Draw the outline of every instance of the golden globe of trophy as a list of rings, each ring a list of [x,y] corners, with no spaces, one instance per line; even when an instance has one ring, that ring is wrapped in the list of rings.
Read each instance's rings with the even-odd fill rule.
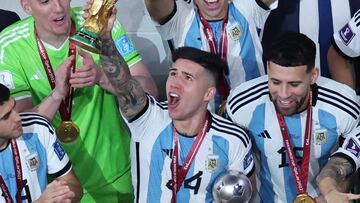
[[[81,29],[71,36],[69,40],[78,46],[94,53],[100,54],[100,39],[99,35],[100,33],[106,25],[114,7],[117,0],[94,0],[92,5],[89,11],[89,15]]]

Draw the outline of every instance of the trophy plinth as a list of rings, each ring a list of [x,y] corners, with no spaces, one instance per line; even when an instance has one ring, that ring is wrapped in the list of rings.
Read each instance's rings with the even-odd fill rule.
[[[99,54],[100,52],[100,44],[101,46],[100,36],[101,32],[107,24],[110,16],[117,0],[93,0],[93,3],[91,7],[88,12],[88,17],[85,21],[83,27],[69,38],[69,40],[78,46],[94,53]]]
[[[84,28],[82,28],[69,38],[69,40],[78,46],[94,53],[99,54],[100,52],[100,39],[99,35]]]

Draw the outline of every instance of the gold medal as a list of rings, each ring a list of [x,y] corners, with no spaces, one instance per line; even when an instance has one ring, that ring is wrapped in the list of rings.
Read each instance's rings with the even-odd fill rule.
[[[60,125],[56,130],[57,135],[60,141],[63,142],[67,143],[72,142],[78,138],[79,136],[80,131],[77,125],[75,124],[71,121],[63,121]]]
[[[306,193],[302,193],[304,194],[298,194],[294,200],[293,199],[293,203],[316,203],[314,199]]]

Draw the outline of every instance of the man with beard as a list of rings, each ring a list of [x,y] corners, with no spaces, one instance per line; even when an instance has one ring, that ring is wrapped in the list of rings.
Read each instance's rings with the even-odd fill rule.
[[[151,96],[146,94],[136,80],[130,74],[123,58],[117,53],[108,28],[102,36],[101,59],[104,72],[114,88],[118,99],[120,110],[128,125],[131,132],[132,146],[132,168],[133,184],[135,191],[135,202],[213,202],[212,186],[216,178],[223,172],[227,170],[236,170],[242,172],[252,180],[254,165],[251,149],[251,142],[245,131],[231,122],[211,113],[207,109],[208,103],[214,96],[216,92],[217,81],[226,65],[218,56],[195,48],[183,47],[176,50],[173,55],[173,65],[169,73],[166,85],[167,103],[159,103]],[[115,17],[115,11],[109,21],[109,28]]]
[[[229,89],[233,88],[245,81],[256,78],[265,74],[262,59],[262,48],[258,34],[259,30],[263,29],[266,20],[271,10],[277,8],[277,0],[193,0],[145,0],[146,7],[152,19],[156,22],[158,30],[164,40],[171,40],[171,43],[175,48],[185,46],[195,47],[212,53],[221,55],[222,59],[228,62],[229,70],[224,71],[225,77],[222,81],[214,100],[210,104],[210,109],[214,112],[221,112],[222,105],[228,94]]]
[[[258,201],[270,203],[274,202],[279,203],[306,200],[312,202],[320,195],[316,187],[315,179],[320,170],[326,163],[331,154],[338,147],[338,140],[344,139],[358,123],[360,115],[359,100],[353,90],[347,86],[330,79],[319,77],[319,69],[314,66],[316,51],[315,44],[305,35],[298,33],[286,33],[274,41],[267,56],[268,75],[243,83],[234,89],[228,99],[226,110],[231,120],[247,129],[253,140],[259,165],[257,174],[258,188]]]

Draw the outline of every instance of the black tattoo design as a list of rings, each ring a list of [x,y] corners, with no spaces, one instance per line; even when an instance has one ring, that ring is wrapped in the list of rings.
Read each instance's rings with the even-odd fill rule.
[[[128,120],[133,118],[145,107],[146,103],[146,95],[139,83],[136,79],[131,76],[129,69],[127,64],[116,48],[112,39],[103,39],[102,41],[100,58],[101,60],[101,66],[103,69],[105,74],[114,88],[119,104],[122,113]]]
[[[354,172],[351,164],[347,159],[340,157],[333,156],[335,157],[331,157],[327,164],[325,166],[317,177],[316,180],[318,183],[325,178],[330,178],[334,180],[338,183],[346,180],[348,176],[352,174]],[[347,184],[342,185],[346,186]],[[346,190],[346,188],[342,189]],[[337,186],[340,187],[340,186],[341,185]]]

